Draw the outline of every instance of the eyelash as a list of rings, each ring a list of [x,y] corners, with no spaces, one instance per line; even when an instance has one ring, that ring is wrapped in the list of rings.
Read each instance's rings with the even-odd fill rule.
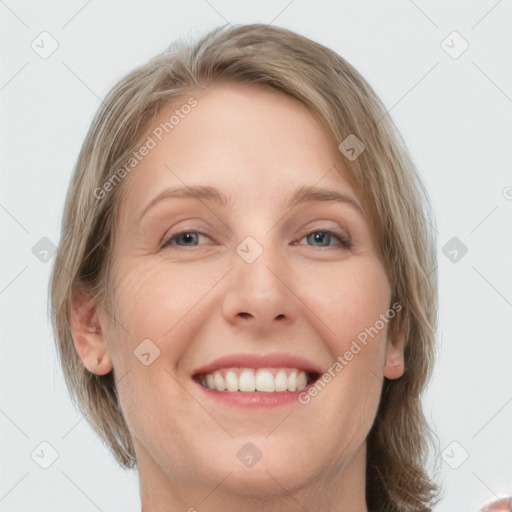
[[[312,234],[317,233],[321,233],[330,235],[337,239],[341,247],[345,249],[349,249],[353,246],[351,240],[346,238],[342,235],[332,230],[326,229],[319,229],[308,232],[300,239],[307,237]],[[209,236],[199,231],[189,230],[183,230],[173,235],[166,240],[162,244],[161,249],[172,246],[171,242],[175,240],[179,237],[184,234],[196,234],[204,236],[208,238]],[[313,247],[318,247],[324,249],[332,246],[310,246]],[[198,247],[196,246],[177,246],[180,247]],[[293,245],[297,245],[295,242]]]

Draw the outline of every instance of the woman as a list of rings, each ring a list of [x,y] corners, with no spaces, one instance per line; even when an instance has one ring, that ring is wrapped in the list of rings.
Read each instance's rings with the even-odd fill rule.
[[[435,248],[427,196],[403,144],[379,99],[361,75],[339,55],[319,44],[283,28],[258,24],[216,29],[197,42],[170,50],[130,73],[113,88],[97,113],[84,143],[67,196],[61,238],[51,280],[52,318],[64,375],[73,399],[123,467],[138,468],[143,511],[218,510],[426,511],[437,501],[439,489],[426,470],[429,443],[433,442],[420,401],[434,362],[437,301]]]

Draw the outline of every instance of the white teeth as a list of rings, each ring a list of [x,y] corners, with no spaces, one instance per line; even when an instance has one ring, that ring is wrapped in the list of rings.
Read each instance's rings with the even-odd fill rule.
[[[305,373],[306,372],[300,372],[297,376],[296,382],[296,386],[297,390],[300,390],[306,387],[307,381],[307,377]]]
[[[288,377],[287,384],[288,390],[291,391],[296,391],[297,389],[297,374],[294,372],[292,372]]]
[[[275,389],[274,378],[270,372],[263,369],[259,369],[256,374],[256,390],[264,392],[274,392]]]
[[[308,379],[306,372],[295,369],[290,369],[282,368],[278,369],[266,368],[257,369],[247,368],[243,369],[231,368],[220,371],[216,371],[210,374],[202,375],[200,379],[201,384],[206,387],[218,391],[239,392],[271,392],[300,391],[306,387]]]
[[[287,391],[287,387],[288,379],[286,373],[283,371],[279,371],[275,377],[275,383],[274,381],[275,391],[280,392]]]
[[[238,389],[244,392],[253,392],[256,388],[254,371],[247,369],[241,372],[239,380],[239,384]]]
[[[227,390],[232,392],[237,391],[238,391],[238,380],[234,371],[231,370],[227,372],[226,371],[225,380]]]
[[[224,378],[220,372],[216,372],[213,374],[215,390],[216,389],[222,391],[226,389],[225,384]]]

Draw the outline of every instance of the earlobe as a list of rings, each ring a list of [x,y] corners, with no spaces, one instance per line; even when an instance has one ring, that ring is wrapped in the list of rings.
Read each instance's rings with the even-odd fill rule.
[[[98,375],[105,375],[109,373],[113,369],[113,365],[108,351],[105,350],[103,356],[97,358],[93,367],[91,368],[86,365],[89,371]],[[84,364],[85,366],[85,361]]]
[[[71,303],[69,323],[74,345],[77,353],[86,368],[92,373],[99,375],[104,375],[108,373],[112,370],[113,366],[110,355],[107,350],[101,325],[99,315],[98,306],[87,292],[80,290],[74,293]]]
[[[404,353],[405,337],[402,332],[400,335],[396,336],[394,340],[388,339],[386,349],[386,359],[383,371],[384,376],[391,380],[401,378],[405,370]]]

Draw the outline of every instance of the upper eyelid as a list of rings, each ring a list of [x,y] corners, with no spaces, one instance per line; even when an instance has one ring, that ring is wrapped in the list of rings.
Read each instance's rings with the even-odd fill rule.
[[[322,219],[318,219],[310,222],[322,222],[329,223],[325,226],[315,226],[307,229],[307,233],[306,234],[312,231],[329,231],[337,232],[342,231],[338,234],[346,234],[347,237],[351,238],[350,232],[347,228],[342,226],[337,222],[332,220]],[[169,237],[175,236],[185,232],[195,232],[201,234],[205,236],[209,236],[203,229],[196,226],[179,228],[178,230],[172,233]],[[230,238],[234,240],[236,239],[234,232],[228,228],[229,233],[231,234]],[[304,228],[297,229],[292,228],[298,235],[300,231]],[[167,235],[167,231],[162,238],[163,241]],[[207,230],[211,228],[207,228]]]
[[[297,226],[306,224],[317,223],[326,223],[327,226],[312,227],[311,229],[330,229],[334,231],[339,230],[346,232],[349,236],[349,230],[346,226],[346,222],[341,222],[336,220],[325,218],[315,218],[317,219],[306,221],[292,221],[287,229],[297,232],[304,229],[303,227],[299,228]],[[187,231],[201,232],[202,228],[195,226],[190,227],[186,226],[180,229],[176,233]],[[178,220],[177,224],[185,223],[202,222],[201,219],[193,219]],[[233,230],[222,221],[223,226],[226,227],[233,239],[236,238]],[[279,223],[275,223],[267,232],[268,232],[276,227]],[[209,225],[206,230],[213,229]]]

